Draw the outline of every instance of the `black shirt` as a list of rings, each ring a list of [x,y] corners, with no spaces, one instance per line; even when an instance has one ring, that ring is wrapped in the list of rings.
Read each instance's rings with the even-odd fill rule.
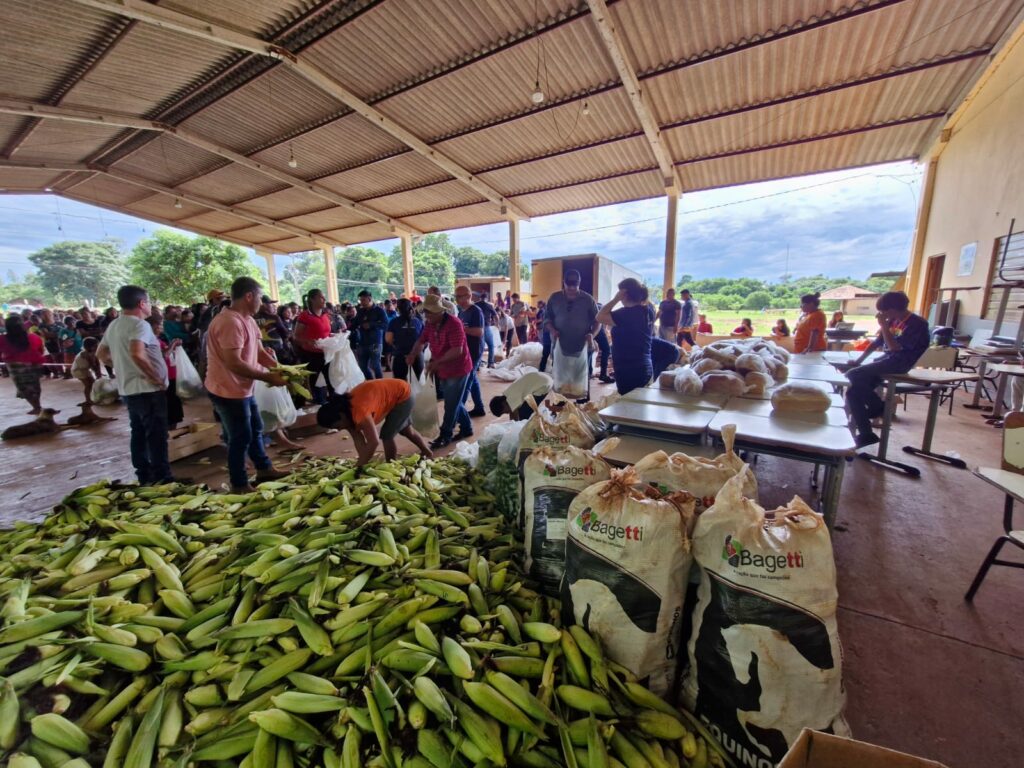
[[[894,324],[891,328],[893,334],[900,343],[901,349],[897,351],[886,351],[881,359],[890,362],[896,362],[903,373],[909,371],[928,348],[931,342],[928,322],[917,314],[910,314],[904,321]],[[880,334],[871,345],[871,349],[876,349],[884,346],[884,339]]]
[[[467,330],[471,328],[484,328],[484,314],[477,305],[472,304],[464,310],[460,309],[459,314],[459,318]],[[467,333],[466,338],[469,352],[474,365],[478,362],[481,356],[482,348],[482,336],[474,336]]]
[[[481,310],[484,319],[485,325],[492,326],[497,324],[497,314],[494,306],[485,300],[479,300],[475,305]]]
[[[631,307],[620,307],[611,313],[614,324],[612,328],[613,358],[616,369],[635,366],[639,369],[648,370],[651,365],[652,335],[652,322],[653,308],[649,305],[636,305]]]

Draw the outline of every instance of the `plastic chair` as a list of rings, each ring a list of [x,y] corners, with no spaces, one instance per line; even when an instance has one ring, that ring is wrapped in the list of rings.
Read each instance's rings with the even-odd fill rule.
[[[1004,532],[994,543],[965,596],[965,600],[971,601],[984,580],[991,566],[998,565],[1024,569],[1024,563],[997,559],[999,554],[1005,544],[1010,543],[1024,551],[1024,530],[1013,530],[1013,501],[1024,501],[1024,413],[1015,411],[1006,414],[1003,431],[1003,455],[1001,468],[979,468],[974,474],[1005,493],[1003,528]]]

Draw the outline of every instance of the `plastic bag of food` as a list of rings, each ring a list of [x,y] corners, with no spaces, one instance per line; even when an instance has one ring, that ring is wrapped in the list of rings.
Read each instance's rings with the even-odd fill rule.
[[[523,431],[528,425],[529,421],[517,421],[511,422],[511,426],[505,432],[500,440],[498,448],[498,459],[499,463],[507,463],[512,464],[518,471],[518,466],[516,462],[520,437]]]
[[[453,452],[452,457],[466,463],[472,468],[476,469],[478,464],[480,451],[479,443],[472,443],[465,441],[460,441]]]
[[[772,371],[772,376],[776,382],[784,382],[788,380],[788,365],[782,362],[778,362],[775,367],[774,371]]]
[[[106,377],[100,377],[94,383],[91,390],[91,399],[95,404],[102,405],[106,405],[116,402],[119,396],[116,383],[113,379]]]
[[[542,448],[535,451],[527,458],[523,468],[524,563],[529,575],[538,581],[546,595],[557,597],[564,567],[565,543],[569,508],[576,496],[590,485],[610,478],[610,467],[591,451],[569,446],[558,450]]]
[[[262,381],[256,381],[253,394],[263,422],[265,432],[272,432],[278,429],[286,428],[294,424],[298,416],[294,403],[286,387],[270,386]]]
[[[733,371],[726,371],[714,371],[705,374],[701,377],[704,393],[717,393],[735,396],[743,395],[745,388],[745,384],[743,378]]]
[[[836,623],[837,592],[835,566],[829,534],[822,518],[797,497],[786,506],[767,513],[755,502],[744,497],[740,476],[724,484],[714,505],[699,517],[693,537],[693,553],[702,573],[688,646],[689,666],[682,689],[686,706],[708,724],[739,765],[776,765],[804,727],[848,736],[849,730],[842,716],[844,701],[841,667],[842,658]]]
[[[480,447],[478,470],[485,475],[491,472],[498,463],[498,448],[501,440],[507,432],[515,426],[517,422],[509,421],[492,422],[486,427],[477,442]]]
[[[794,381],[779,386],[772,392],[771,401],[774,411],[784,412],[825,413],[831,405],[831,399],[828,393],[813,382],[805,381]]]
[[[349,333],[343,331],[321,339],[316,340],[315,344],[324,354],[327,383],[336,394],[346,394],[364,381],[365,377],[359,366],[350,342]],[[420,433],[426,435],[421,430],[417,429]],[[323,386],[318,382],[317,386]]]
[[[569,399],[575,400],[587,398],[589,390],[589,354],[586,348],[573,355],[563,352],[560,340],[554,343],[552,350],[552,376],[553,380],[552,391]]]
[[[649,678],[649,688],[660,694],[668,693],[674,681],[680,646],[680,632],[687,574],[691,563],[688,531],[694,514],[692,496],[682,493],[665,496],[649,486],[638,485],[633,469],[612,472],[610,480],[591,485],[577,495],[570,506],[562,589],[563,613],[600,638],[610,658],[631,670],[640,678]]]
[[[752,372],[767,373],[767,367],[764,360],[760,355],[751,352],[747,352],[737,357],[735,365],[736,372],[742,375]]]
[[[763,395],[775,384],[774,380],[770,374],[761,372],[751,371],[744,376],[744,381],[746,388],[745,394]]]
[[[689,366],[676,370],[673,382],[673,389],[682,394],[692,396],[700,396],[703,391],[703,383],[699,375]]]
[[[714,504],[716,496],[725,483],[738,475],[742,476],[742,491],[745,496],[756,501],[758,492],[756,477],[751,469],[734,451],[735,425],[729,424],[723,426],[721,435],[726,451],[713,459],[681,453],[667,454],[664,450],[649,454],[634,465],[634,469],[640,482],[653,486],[663,494],[679,491],[685,491],[695,496],[695,510],[698,514]]]
[[[709,357],[703,357],[692,365],[692,370],[699,376],[715,371],[723,369],[723,364],[719,360]]]
[[[440,434],[440,422],[435,387],[427,381],[425,369],[418,378],[410,366],[408,374],[408,380],[413,400],[413,408],[411,419],[413,428],[429,441],[435,438]]]
[[[533,451],[541,447],[556,448],[563,448],[570,445],[580,448],[588,449],[592,448],[597,439],[587,419],[580,411],[578,406],[571,402],[566,402],[557,414],[552,413],[547,407],[540,407],[526,423],[519,436],[519,464]]]
[[[192,399],[204,395],[203,381],[184,348],[178,345],[171,354],[172,362],[176,369],[175,391],[180,399]]]

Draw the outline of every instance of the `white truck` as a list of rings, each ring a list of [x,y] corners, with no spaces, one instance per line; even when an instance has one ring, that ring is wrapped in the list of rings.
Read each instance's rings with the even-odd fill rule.
[[[581,274],[581,289],[594,296],[598,303],[607,303],[617,292],[619,282],[629,276],[642,281],[640,274],[598,254],[591,253],[538,259],[534,259],[531,264],[531,278],[533,305],[539,300],[547,301],[554,292],[561,290],[563,276],[566,271],[575,269]]]

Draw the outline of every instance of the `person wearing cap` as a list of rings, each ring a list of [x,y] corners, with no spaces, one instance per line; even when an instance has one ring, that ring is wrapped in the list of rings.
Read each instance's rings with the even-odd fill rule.
[[[558,344],[563,354],[574,357],[583,351],[590,358],[590,349],[599,325],[597,321],[598,309],[594,297],[580,288],[581,278],[579,271],[571,269],[565,272],[563,279],[563,289],[552,294],[547,303],[545,315],[545,327],[550,333],[553,345]]]
[[[357,452],[357,465],[362,466],[370,461],[379,447],[383,446],[385,459],[389,461],[395,459],[398,453],[395,438],[399,434],[411,441],[425,458],[432,458],[432,452],[424,439],[411,425],[413,402],[410,385],[402,379],[367,380],[356,386],[348,394],[333,396],[317,413],[318,425],[328,429],[343,429],[349,432]]]
[[[410,367],[425,348],[430,348],[431,358],[425,369],[428,374],[434,374],[439,382],[444,402],[444,413],[439,437],[430,444],[434,450],[448,445],[455,440],[466,438],[473,434],[471,419],[463,404],[472,367],[472,362],[463,325],[458,319],[447,312],[439,294],[428,294],[423,303],[423,308],[426,324],[420,337],[405,360]],[[452,437],[456,422],[460,429],[459,434]]]
[[[198,324],[198,328],[202,334],[206,332],[213,318],[219,311],[222,303],[226,297],[224,291],[217,289],[212,289],[206,293],[206,301],[207,307],[199,319]]]
[[[283,353],[288,337],[288,330],[277,311],[277,300],[263,294],[260,308],[255,317],[256,322],[260,330],[262,345],[273,351],[276,357],[280,359]]]

